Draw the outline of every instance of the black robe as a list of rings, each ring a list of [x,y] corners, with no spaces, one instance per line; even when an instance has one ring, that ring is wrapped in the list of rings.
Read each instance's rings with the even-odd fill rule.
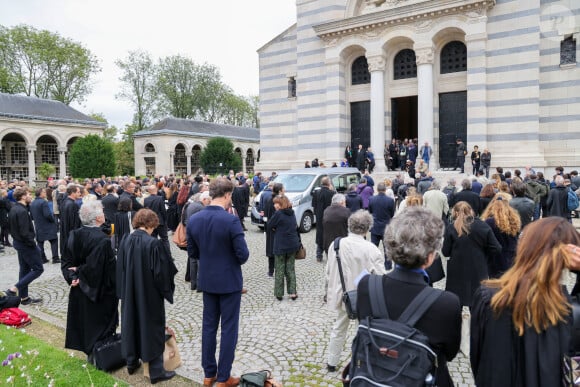
[[[130,234],[131,230],[131,222],[135,214],[135,211],[128,212],[120,211],[115,214],[114,222],[115,248],[118,249],[122,241],[126,236]],[[130,212],[130,218],[128,217]]]
[[[88,354],[92,351],[95,342],[113,334],[118,324],[118,300],[115,293],[115,275],[116,263],[110,240],[107,235],[103,233],[100,227],[83,227],[71,232],[66,249],[69,254],[63,255],[61,269],[66,282],[70,285],[73,279],[73,271],[68,269],[76,266],[80,285],[70,288],[68,308],[65,347],[82,351]]]
[[[126,237],[120,245],[117,257],[117,294],[122,301],[121,311],[122,341],[122,349],[124,357],[129,361],[140,359],[147,363],[163,354],[165,343],[165,317],[164,298],[172,304],[175,286],[174,279],[177,270],[173,262],[166,254],[160,240],[152,237],[142,230],[136,229],[133,233]]]
[[[79,206],[73,200],[68,197],[66,197],[63,201],[59,211],[60,211],[60,242],[61,254],[62,258],[71,258],[66,256],[68,252],[66,248],[70,232],[81,227],[81,222],[79,216]]]
[[[569,351],[570,335],[570,327],[565,323],[560,323],[538,333],[531,327],[526,328],[523,336],[518,336],[512,321],[512,316],[510,310],[504,310],[499,316],[495,316],[490,306],[490,301],[495,291],[482,286],[474,295],[474,303],[471,310],[471,332],[470,359],[475,382],[478,387],[497,386],[524,387],[560,386],[562,370],[562,356]],[[562,286],[562,291],[566,293],[566,289]]]

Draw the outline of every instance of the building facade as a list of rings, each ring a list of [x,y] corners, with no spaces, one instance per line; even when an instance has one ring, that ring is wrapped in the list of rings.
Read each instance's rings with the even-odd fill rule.
[[[67,166],[67,158],[68,152],[75,140],[90,134],[102,135],[106,125],[60,102],[56,101],[23,96],[0,93],[0,179],[16,179],[28,181],[29,185],[34,185],[37,178],[36,169],[44,163],[53,164],[56,169],[54,176],[61,178],[68,175]]]
[[[185,175],[196,174],[200,169],[200,155],[208,140],[215,137],[224,137],[229,139],[233,142],[235,151],[242,160],[243,172],[253,173],[254,169],[255,159],[259,158],[259,129],[174,118],[166,118],[146,130],[140,131],[134,134],[135,167],[135,174],[152,176],[158,174],[164,175],[169,174]]]
[[[570,0],[297,0],[297,22],[258,50],[260,71],[261,169],[268,170],[302,166],[305,161],[316,157],[328,163],[342,159],[346,145],[372,147],[379,168],[384,166],[383,149],[392,139],[417,138],[420,146],[426,141],[433,145],[432,168],[452,167],[455,159],[455,139],[462,138],[470,151],[475,144],[492,152],[492,166],[517,167],[530,164],[541,169],[556,166],[580,166],[580,74],[578,37],[580,30],[580,1]]]

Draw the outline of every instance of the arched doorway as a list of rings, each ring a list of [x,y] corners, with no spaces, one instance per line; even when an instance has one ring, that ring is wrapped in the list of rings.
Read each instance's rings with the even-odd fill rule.
[[[176,145],[174,152],[174,173],[177,175],[187,175],[187,166],[186,151],[184,145],[180,143]]]
[[[66,172],[66,176],[70,176],[70,171],[69,167],[68,156],[70,152],[71,148],[74,143],[79,137],[73,137],[69,139],[67,143],[67,151],[65,155]]]
[[[196,175],[200,172],[201,167],[200,160],[201,153],[202,151],[201,146],[197,145],[194,145],[192,149],[191,164],[191,169],[193,174]]]
[[[36,144],[35,161],[36,171],[38,176],[39,167],[43,164],[49,164],[55,167],[55,171],[50,177],[54,178],[60,176],[59,153],[58,148],[58,144],[55,138],[49,135],[43,135],[38,139]]]
[[[156,161],[155,154],[156,150],[153,144],[149,143],[147,143],[145,147],[145,153],[148,155],[144,157],[146,175],[151,176],[155,175],[156,173]]]
[[[26,146],[26,141],[24,137],[15,133],[10,133],[2,138],[0,154],[0,173],[1,177],[10,180],[16,179],[21,180],[27,180],[29,175],[28,164],[28,156]]]
[[[251,148],[247,150],[246,155],[246,173],[253,174],[254,172],[254,153],[252,149]]]

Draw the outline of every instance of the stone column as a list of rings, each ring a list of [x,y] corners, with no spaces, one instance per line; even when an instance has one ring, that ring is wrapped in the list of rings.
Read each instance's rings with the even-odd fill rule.
[[[187,175],[190,175],[191,173],[191,159],[192,153],[191,151],[187,152],[186,150],[186,158],[187,168],[186,166]]]
[[[434,50],[431,46],[419,48],[415,50],[417,67],[418,89],[418,144],[419,150],[426,140],[433,148],[434,140],[434,130],[433,125],[434,121],[433,110],[434,106],[433,101],[433,70]],[[430,160],[430,169],[434,170],[438,168],[438,155],[434,152]],[[417,158],[421,158],[420,154]]]
[[[57,149],[59,153],[59,178],[62,179],[66,176],[66,153],[69,149],[65,146],[66,147],[58,147]]]
[[[386,61],[382,54],[377,56],[367,57],[367,60],[371,77],[371,100],[370,104],[371,138],[371,145],[375,160],[375,172],[384,172],[386,169],[383,152],[385,144],[385,95],[384,72]]]
[[[175,173],[174,164],[174,156],[175,152],[170,152],[169,154],[170,158],[169,173],[169,174],[173,174]]]
[[[247,173],[246,167],[247,168],[246,162],[247,150],[245,156],[243,151],[241,156],[242,162],[242,169],[243,173]]]
[[[28,159],[28,181],[29,181],[28,185],[32,187],[33,186],[35,186],[36,171],[35,168],[35,153],[36,149],[37,149],[35,145],[27,145]]]

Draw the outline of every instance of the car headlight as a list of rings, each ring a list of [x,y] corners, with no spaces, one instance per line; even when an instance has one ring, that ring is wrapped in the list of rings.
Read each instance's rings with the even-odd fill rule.
[[[295,198],[292,201],[292,207],[298,207],[300,205],[300,201],[302,198],[302,196],[299,196]]]

